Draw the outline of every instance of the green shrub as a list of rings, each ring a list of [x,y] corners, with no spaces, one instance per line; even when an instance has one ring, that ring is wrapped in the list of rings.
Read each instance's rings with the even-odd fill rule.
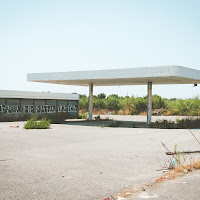
[[[101,99],[105,99],[106,98],[106,94],[104,93],[99,93],[101,94],[97,95],[97,98]]]
[[[158,95],[153,95],[152,98],[152,108],[155,109],[166,108],[165,104],[165,100],[161,97]]]
[[[80,104],[80,109],[82,110],[85,109],[83,110],[88,110],[89,102],[89,97],[88,97],[85,95],[80,95],[79,106]]]
[[[95,108],[100,109],[105,109],[106,107],[106,100],[101,98],[94,98],[94,99],[93,103]]]
[[[32,118],[28,120],[27,121],[24,125],[24,128],[27,129],[45,129],[50,128],[51,122],[51,120],[47,120],[46,118],[41,118],[43,119],[39,120],[36,118]]]
[[[107,102],[106,106],[108,110],[113,110],[117,112],[120,108],[120,97],[119,99],[118,95],[114,94],[113,95],[109,95],[106,100],[106,104]]]
[[[84,113],[79,114],[79,119],[87,119],[88,117],[87,113],[83,112]]]
[[[122,97],[115,94],[110,95],[106,97],[107,96],[103,93],[93,97],[94,108],[98,110],[103,109],[105,109],[111,112],[115,111],[116,114],[119,110],[123,110],[133,115],[137,115],[143,112],[147,111],[147,96],[141,97],[128,96]],[[199,96],[195,97],[196,98],[184,99],[169,99],[163,98],[158,95],[153,95],[152,98],[152,108],[155,109],[160,109],[162,108],[168,110],[167,115],[180,115],[195,116],[199,116],[200,114],[200,100]],[[89,99],[90,98],[85,95],[80,95],[80,110],[88,111],[89,103]]]

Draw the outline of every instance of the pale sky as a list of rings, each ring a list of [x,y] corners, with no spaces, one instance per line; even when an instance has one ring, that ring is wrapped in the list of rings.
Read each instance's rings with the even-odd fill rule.
[[[59,85],[26,82],[26,74],[29,73],[73,71],[103,69],[126,68],[159,66],[172,65],[179,65],[200,70],[200,0],[84,0],[55,0],[0,0],[0,66],[1,72],[0,85],[0,89],[5,90],[45,91],[71,93],[75,92],[88,95],[88,87]],[[196,87],[192,85],[163,85],[153,86],[153,94],[157,94],[163,97],[172,98],[187,98],[194,97],[200,94],[200,86]],[[109,94],[144,96],[147,92],[146,86],[115,86],[111,87],[94,87],[94,94],[104,93]]]

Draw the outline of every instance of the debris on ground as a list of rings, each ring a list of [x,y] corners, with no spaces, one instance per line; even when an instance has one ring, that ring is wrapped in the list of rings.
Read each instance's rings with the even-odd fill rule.
[[[200,153],[200,151],[184,151],[184,154],[199,153]],[[178,152],[166,152],[166,155],[174,155],[178,154]],[[183,152],[183,151],[182,150],[182,152]]]
[[[101,115],[99,115],[95,117],[95,121],[96,119],[97,121],[101,119],[100,116]]]
[[[15,128],[19,128],[19,126],[10,126],[8,127]]]
[[[103,199],[101,200],[115,200],[113,196],[111,194],[110,197]]]
[[[65,177],[65,179],[71,179],[71,177]]]
[[[168,172],[170,170],[164,169],[163,168],[162,172]]]
[[[161,168],[163,169],[158,169],[155,171],[161,171],[166,172],[164,171],[169,169],[167,168]]]
[[[165,176],[164,177],[162,176],[160,177],[153,182],[157,183],[162,182],[166,180],[170,180],[174,178],[172,175],[169,175]]]
[[[179,184],[188,184],[188,182],[176,182]]]
[[[156,194],[149,194],[146,192],[144,192],[140,194],[139,193],[138,198],[149,199],[156,198],[159,196]]]
[[[126,198],[120,197],[119,196],[117,200],[126,200]]]
[[[160,108],[162,109],[156,109],[152,111],[152,115],[164,115],[167,111],[168,110],[164,109]]]
[[[6,161],[13,160],[15,159],[3,159],[5,160],[0,160],[1,161]]]

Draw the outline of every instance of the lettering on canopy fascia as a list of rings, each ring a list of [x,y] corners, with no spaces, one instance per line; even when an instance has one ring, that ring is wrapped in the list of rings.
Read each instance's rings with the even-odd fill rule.
[[[170,71],[169,67],[163,66],[165,67],[160,67],[146,68],[146,72],[144,73],[149,74],[153,74],[151,73],[155,74],[162,73],[160,74],[165,73],[169,73]]]
[[[56,106],[54,105],[36,105],[34,110],[34,105],[25,105],[24,104],[23,109],[18,105],[15,105],[16,109],[15,113],[52,113],[56,113]],[[60,112],[67,112],[67,109],[68,111],[69,112],[76,112],[77,110],[77,105],[68,105],[68,109],[67,108],[66,106],[60,105],[58,106],[57,107],[57,111]],[[13,113],[15,112],[12,112],[12,105],[0,104],[0,113]]]

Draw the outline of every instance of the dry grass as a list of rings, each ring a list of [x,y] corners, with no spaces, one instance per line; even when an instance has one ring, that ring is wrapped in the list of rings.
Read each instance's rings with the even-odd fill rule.
[[[117,114],[120,115],[131,115],[131,110],[129,109],[121,110],[123,109],[119,110]]]
[[[200,158],[198,161],[194,162],[193,167],[195,169],[200,169]]]
[[[170,180],[176,178],[178,176],[183,176],[188,173],[194,171],[192,170],[200,169],[200,159],[196,160],[192,159],[190,159],[188,165],[187,163],[185,164],[180,164],[182,163],[176,165],[175,169],[173,169],[168,172],[164,173],[164,175],[159,178],[154,181],[156,182],[161,182],[165,180]]]
[[[178,165],[174,168],[176,169],[172,169],[168,172],[165,172],[162,176],[155,180],[155,181],[145,185],[142,187],[140,186],[139,188],[141,189],[136,190],[132,188],[133,189],[126,189],[123,191],[114,196],[117,199],[119,197],[127,198],[133,195],[133,194],[137,194],[143,192],[143,189],[141,188],[148,188],[148,190],[155,188],[158,184],[166,180],[172,180],[176,178],[177,177],[183,176],[188,173],[198,169],[200,169],[200,159],[196,160],[192,159],[190,159],[188,163],[189,164],[176,164]]]
[[[184,173],[184,170],[192,171],[196,169],[200,169],[200,159],[199,159],[195,161],[194,159],[190,159],[190,160],[189,164],[180,164],[173,170],[178,174]]]

